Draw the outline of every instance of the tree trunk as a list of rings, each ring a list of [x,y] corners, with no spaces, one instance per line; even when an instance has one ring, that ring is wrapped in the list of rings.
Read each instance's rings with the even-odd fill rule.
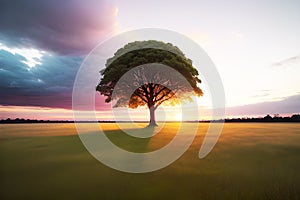
[[[155,108],[156,107],[152,106],[149,108],[150,114],[150,121],[148,126],[157,126],[155,119]]]

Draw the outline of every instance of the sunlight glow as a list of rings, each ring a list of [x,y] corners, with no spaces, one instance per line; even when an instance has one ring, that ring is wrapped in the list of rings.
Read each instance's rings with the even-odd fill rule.
[[[21,62],[25,64],[30,68],[34,67],[37,65],[43,64],[41,62],[41,60],[42,56],[46,53],[45,51],[41,51],[37,49],[29,48],[31,49],[24,48],[20,49],[16,48],[10,48],[1,43],[0,44],[0,50],[4,50],[9,52],[15,55],[18,54],[24,57],[26,59]]]
[[[182,121],[182,113],[180,112],[176,114],[176,121]]]

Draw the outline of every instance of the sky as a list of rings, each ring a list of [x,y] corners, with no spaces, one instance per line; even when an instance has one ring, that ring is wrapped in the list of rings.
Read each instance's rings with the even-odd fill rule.
[[[300,1],[294,0],[281,1],[277,0],[245,1],[236,0],[222,1],[198,1],[194,0],[180,1],[169,0],[161,1],[155,0],[151,1],[135,0],[125,1],[87,0],[83,1],[77,0],[40,0],[23,0],[17,1],[1,0],[0,5],[0,119],[13,118],[56,119],[72,119],[72,89],[76,74],[83,60],[96,45],[116,34],[131,30],[145,28],[159,28],[171,30],[185,35],[196,42],[205,50],[216,66],[222,79],[225,90],[227,108],[226,113],[228,117],[259,116],[278,114],[286,115],[300,112],[300,25]],[[96,97],[97,117],[102,120],[111,120],[111,105],[105,103],[99,93]],[[192,116],[198,119],[204,119],[209,113],[209,97],[205,95],[199,100],[202,116]],[[165,108],[160,115],[167,111],[170,121],[182,118],[177,108]],[[146,119],[145,110],[131,110],[133,119]]]

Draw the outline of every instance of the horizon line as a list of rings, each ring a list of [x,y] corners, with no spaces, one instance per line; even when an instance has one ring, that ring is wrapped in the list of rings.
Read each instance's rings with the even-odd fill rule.
[[[175,120],[165,120],[167,121],[158,120],[155,122],[160,123],[181,123],[179,122],[188,123],[199,123],[204,122],[202,123],[215,122],[300,122],[300,115],[299,113],[297,114],[293,114],[289,116],[285,116],[283,117],[279,115],[275,115],[272,118],[269,114],[264,117],[257,117],[227,118],[221,119],[199,120],[181,120],[183,121]],[[31,119],[17,118],[13,119],[7,118],[5,119],[0,119],[0,123],[4,124],[15,123],[149,123],[149,121],[147,120],[136,120],[132,121],[124,120],[119,121],[113,120],[99,120],[95,121],[83,120],[78,121],[74,120],[53,120],[47,119],[49,120],[39,119]]]

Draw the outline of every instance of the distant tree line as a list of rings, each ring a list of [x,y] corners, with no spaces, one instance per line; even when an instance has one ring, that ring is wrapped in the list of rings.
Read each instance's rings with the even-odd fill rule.
[[[295,114],[291,116],[283,117],[278,114],[275,114],[272,118],[269,114],[264,117],[252,118],[237,118],[225,119],[225,122],[272,122],[300,122],[300,114]],[[14,124],[33,123],[74,123],[74,121],[64,120],[43,120],[31,119],[17,118],[13,119],[7,118],[8,119],[4,119],[0,120],[0,124]],[[113,121],[97,121],[100,123],[116,123]],[[206,120],[202,121],[191,121],[194,122],[210,122],[212,121]],[[81,123],[93,123],[90,121],[81,121]],[[217,122],[222,121],[224,120],[213,120],[212,122]],[[124,123],[128,122],[129,123],[131,121],[124,121]],[[145,121],[140,121],[141,122],[145,123]],[[188,122],[192,122],[190,121],[185,121]],[[135,121],[135,122],[139,122],[139,121]]]
[[[43,120],[31,119],[17,118],[13,119],[7,118],[8,119],[4,119],[0,120],[0,124],[11,124],[28,123],[72,123],[75,121],[61,120]]]
[[[254,118],[239,118],[225,119],[225,122],[300,122],[300,114],[295,114],[291,116],[283,117],[278,114],[275,114],[273,117],[269,115],[269,114],[264,117]]]

